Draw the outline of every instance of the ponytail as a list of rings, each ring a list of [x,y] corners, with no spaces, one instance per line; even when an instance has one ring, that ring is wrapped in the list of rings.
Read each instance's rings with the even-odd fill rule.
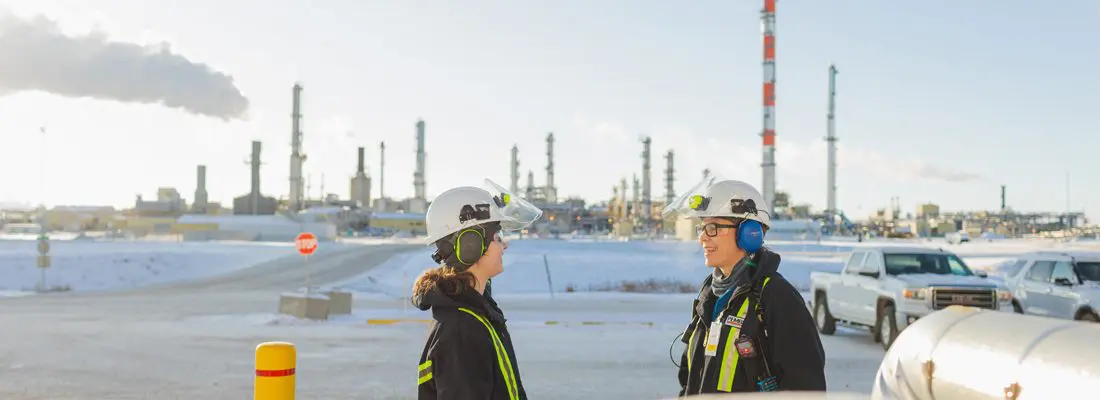
[[[445,294],[450,296],[454,296],[459,294],[466,290],[473,289],[477,283],[477,279],[470,271],[457,271],[453,268],[445,265],[426,270],[417,277],[412,288],[414,296],[420,296],[428,292],[437,287]]]

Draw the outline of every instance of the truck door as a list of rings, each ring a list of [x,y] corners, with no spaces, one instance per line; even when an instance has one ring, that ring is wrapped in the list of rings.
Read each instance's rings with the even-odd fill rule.
[[[1051,312],[1050,302],[1051,284],[1051,278],[1054,266],[1054,261],[1036,261],[1031,267],[1024,279],[1021,282],[1025,296],[1023,307],[1026,313],[1031,314],[1049,316]]]
[[[852,318],[857,316],[854,290],[858,288],[858,284],[859,272],[862,267],[863,261],[867,254],[865,251],[853,251],[838,281],[837,289],[829,291],[829,299],[830,311],[836,316],[846,320],[853,320]],[[838,306],[834,309],[833,307],[834,303]]]
[[[1074,271],[1073,264],[1068,261],[1059,261],[1054,264],[1051,276],[1050,283],[1050,292],[1047,300],[1051,316],[1059,318],[1072,319],[1076,313],[1077,299],[1077,293],[1073,290],[1075,286],[1081,283],[1077,275]]]
[[[879,293],[878,289],[883,268],[882,255],[876,252],[869,252],[865,258],[858,274],[853,277],[855,285],[848,290],[852,293],[852,306],[856,315],[863,317],[858,322],[869,324],[874,324],[876,313],[876,306]]]

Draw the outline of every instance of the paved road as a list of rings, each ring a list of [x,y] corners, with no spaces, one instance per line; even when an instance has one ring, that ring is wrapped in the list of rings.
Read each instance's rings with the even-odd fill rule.
[[[252,350],[257,343],[278,338],[268,327],[228,326],[215,320],[186,322],[188,318],[234,314],[272,313],[276,311],[279,293],[304,286],[306,271],[301,257],[292,256],[276,260],[218,277],[118,292],[84,293],[63,293],[0,299],[0,399],[198,399],[237,399],[250,397]],[[331,247],[310,257],[314,285],[332,284],[361,274],[380,264],[395,254],[417,248],[411,244]]]

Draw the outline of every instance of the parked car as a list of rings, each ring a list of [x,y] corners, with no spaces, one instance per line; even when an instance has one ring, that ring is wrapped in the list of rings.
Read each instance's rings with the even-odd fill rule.
[[[1100,252],[1069,251],[1071,252],[1035,252],[1026,254],[1020,257],[1013,263],[1001,269],[1005,284],[1013,294],[1012,306],[1017,313],[1045,316],[1056,318],[1100,322],[1100,260]]]
[[[888,349],[900,331],[923,316],[952,305],[958,305],[998,310],[1012,310],[1010,292],[1000,283],[987,279],[984,272],[971,270],[959,256],[947,250],[921,247],[882,247],[855,248],[849,257],[841,273],[811,272],[812,312],[821,334],[833,334],[837,323],[869,328],[875,341]]]

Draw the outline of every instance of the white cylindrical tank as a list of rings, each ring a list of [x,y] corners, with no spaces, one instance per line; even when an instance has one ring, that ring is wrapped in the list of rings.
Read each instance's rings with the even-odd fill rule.
[[[973,399],[1008,399],[1012,400],[1074,398],[1100,394],[1100,324],[1094,324],[953,306],[919,319],[901,333],[882,361],[874,383],[871,398],[876,399],[922,400]]]

